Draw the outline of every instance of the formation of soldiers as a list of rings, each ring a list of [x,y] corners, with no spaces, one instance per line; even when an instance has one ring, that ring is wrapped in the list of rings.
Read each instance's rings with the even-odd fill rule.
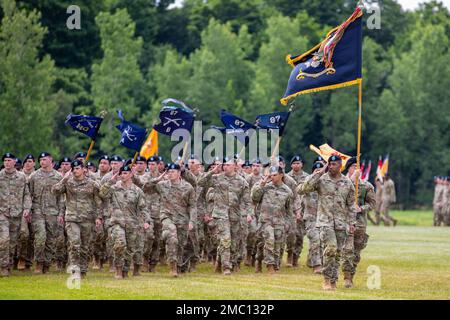
[[[433,203],[433,214],[434,212],[433,222],[434,226],[442,226],[440,225],[450,226],[450,176],[438,176],[434,178],[435,187]]]
[[[216,273],[227,275],[239,271],[242,263],[262,274],[264,264],[271,275],[280,271],[283,254],[287,253],[286,267],[298,267],[305,235],[309,241],[307,264],[314,274],[323,275],[325,290],[335,290],[341,263],[346,288],[352,287],[356,269],[368,240],[366,230],[369,211],[375,209],[378,221],[397,223],[388,215],[390,203],[395,202],[395,188],[391,179],[386,179],[376,192],[371,183],[360,180],[355,158],[350,158],[341,174],[342,160],[337,154],[326,161],[318,156],[309,173],[305,172],[302,158],[297,155],[290,160],[291,171],[285,173],[286,161],[279,155],[272,164],[264,164],[258,159],[251,162],[242,160],[237,157],[220,159],[205,168],[194,154],[186,164],[180,163],[165,164],[162,157],[137,157],[133,165],[131,159],[125,161],[119,156],[102,156],[98,162],[98,168],[92,163],[85,163],[85,153],[77,153],[73,160],[65,157],[56,164],[49,153],[43,152],[37,158],[39,170],[32,154],[27,155],[22,163],[10,152],[2,157],[4,167],[0,172],[0,264],[2,276],[10,276],[11,269],[30,270],[35,263],[34,274],[46,274],[53,264],[59,272],[66,269],[85,278],[90,265],[95,269],[102,269],[107,264],[116,279],[126,278],[132,269],[132,276],[139,276],[141,272],[155,272],[158,264],[170,266],[170,276],[177,277],[184,272],[195,272],[198,262],[212,262]],[[357,203],[355,203],[355,185],[359,178]]]

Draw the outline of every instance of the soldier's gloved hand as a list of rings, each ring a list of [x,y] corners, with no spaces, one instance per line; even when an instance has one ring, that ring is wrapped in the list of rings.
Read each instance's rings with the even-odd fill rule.
[[[150,228],[150,224],[146,223],[144,223],[144,230],[148,230]]]
[[[25,210],[23,211],[23,215],[24,219],[28,222],[26,223],[31,223],[31,215],[29,210]]]
[[[189,222],[188,229],[188,231],[192,231],[194,228],[193,224],[191,223],[193,222]]]
[[[64,217],[62,216],[58,216],[57,221],[58,219],[58,222],[60,225],[64,225]]]

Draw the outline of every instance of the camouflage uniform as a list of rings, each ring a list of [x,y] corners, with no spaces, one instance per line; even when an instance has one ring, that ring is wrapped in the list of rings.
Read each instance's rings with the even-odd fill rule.
[[[113,244],[114,262],[115,267],[121,269],[124,273],[128,272],[131,262],[138,266],[142,265],[142,260],[143,248],[140,241],[144,236],[144,223],[153,224],[148,210],[144,194],[142,190],[133,183],[129,188],[124,187],[121,181],[114,183],[111,179],[100,187],[100,197],[109,201],[110,208],[111,240]]]
[[[95,219],[102,218],[101,205],[101,200],[99,197],[99,186],[98,182],[86,177],[80,180],[75,179],[72,175],[68,178],[62,180],[52,187],[52,192],[56,195],[60,196],[65,195],[66,201],[66,207],[65,212],[59,215],[64,217],[66,234],[67,234],[69,263],[72,267],[78,266],[83,274],[87,272],[90,256],[90,248],[94,233]]]
[[[5,170],[1,170],[0,173],[0,268],[11,268],[18,240],[23,210],[31,210],[31,199],[26,177],[23,173],[16,171],[9,173]]]
[[[178,183],[172,183],[168,180],[161,181],[157,182],[157,179],[152,179],[141,186],[145,193],[151,193],[156,191],[160,196],[160,215],[162,226],[162,237],[166,245],[166,255],[169,263],[177,263],[178,268],[182,268],[187,261],[185,261],[184,249],[188,240],[188,226],[190,222],[194,227],[197,222],[197,217],[195,191],[193,187],[187,182],[182,180]]]
[[[296,219],[296,236],[294,245],[292,262],[293,266],[297,266],[299,258],[303,248],[303,240],[305,235],[307,235],[306,227],[304,219]],[[302,170],[300,173],[295,173],[292,169],[287,175],[293,179],[296,183],[296,186],[304,182],[308,174]],[[303,207],[302,202],[302,197],[299,197],[298,201],[300,202],[300,208],[304,208]],[[292,189],[294,195],[297,195],[296,188]],[[305,212],[301,209],[300,210],[301,216]]]
[[[343,255],[343,264],[342,268],[345,273],[350,273],[349,277],[351,280],[356,272],[356,268],[361,259],[361,252],[367,245],[369,236],[366,234],[367,222],[367,215],[375,206],[376,202],[374,188],[371,183],[360,180],[358,190],[358,204],[362,211],[356,214],[356,222],[354,235],[350,234],[345,245]]]
[[[241,216],[243,212],[248,213],[250,208],[248,183],[238,174],[228,177],[224,173],[216,174],[210,171],[202,176],[198,181],[198,185],[207,189],[214,188],[213,195],[214,199],[214,203],[212,215],[216,229],[219,242],[217,252],[219,261],[226,271],[238,266],[241,225]]]
[[[17,257],[21,260],[25,262],[25,266],[28,268],[32,266],[33,262],[34,249],[33,245],[34,241],[34,236],[31,221],[30,223],[22,216],[21,222],[20,226],[19,239],[17,246]],[[28,172],[22,171],[27,178],[27,183],[29,177],[34,171]]]
[[[258,223],[257,218],[249,222],[247,222],[248,227],[248,231],[246,244],[247,254],[248,255],[252,256],[252,258],[255,258],[257,250],[256,245],[257,239]],[[249,189],[250,191],[253,187],[253,186],[260,182],[263,177],[261,174],[257,175],[253,174],[248,176],[246,180],[249,185]],[[253,206],[253,211],[254,211],[253,215],[256,215],[255,208],[255,206]]]
[[[441,223],[445,222],[445,204],[446,200],[445,198],[445,194],[447,190],[447,186],[442,183],[438,183],[435,185],[435,189],[433,203],[433,214],[434,212],[433,222],[434,226],[439,226],[442,224]]]
[[[206,223],[205,242],[205,246],[208,258],[210,258],[214,261],[217,255],[217,250],[219,243],[217,236],[217,230],[214,218]],[[206,209],[205,214],[211,217],[213,212],[214,204],[214,188],[209,188],[205,196]]]
[[[45,172],[41,169],[39,169],[29,176],[29,185],[32,198],[32,225],[35,240],[34,245],[34,253],[36,262],[43,265],[44,268],[49,268],[54,257],[55,253],[55,248],[58,231],[58,224],[57,219],[58,215],[62,215],[64,211],[64,199],[61,195],[56,195],[51,192],[51,188],[63,178],[55,169],[49,172]]]
[[[317,191],[319,199],[318,202],[317,221],[316,225],[320,230],[320,240],[323,245],[323,272],[325,279],[330,280],[332,284],[337,282],[338,278],[340,258],[349,232],[349,227],[356,225],[356,212],[354,192],[355,192],[353,184],[350,179],[342,175],[336,180],[330,177],[329,173],[316,172],[307,177],[305,181],[297,190],[300,194],[304,194]]]
[[[396,202],[396,198],[395,187],[394,183],[392,179],[389,179],[384,181],[382,191],[381,200],[382,198],[381,204],[381,208],[380,210],[383,217],[383,219],[386,225],[390,225],[390,222],[396,223],[396,220],[389,215],[389,211],[390,207],[391,204]]]
[[[283,237],[285,229],[286,216],[293,216],[293,192],[284,184],[277,186],[271,183],[261,187],[261,183],[257,183],[251,190],[251,196],[253,201],[259,205],[259,229],[265,241],[258,243],[257,260],[261,261],[263,256],[265,265],[276,267],[280,260],[281,249],[283,242]]]

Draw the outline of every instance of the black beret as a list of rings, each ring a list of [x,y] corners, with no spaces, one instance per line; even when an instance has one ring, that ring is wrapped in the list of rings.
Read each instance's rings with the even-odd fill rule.
[[[250,167],[251,166],[250,161],[246,160],[243,165],[243,167]]]
[[[74,168],[79,166],[83,166],[83,161],[78,160],[74,160],[73,162],[72,160],[71,167]]]
[[[90,162],[87,162],[86,166],[89,167],[96,167],[94,163],[89,161]]]
[[[154,156],[151,156],[148,160],[147,162],[159,162],[159,161],[158,157]]]
[[[164,160],[162,156],[158,156],[158,161],[160,162],[164,162]]]
[[[38,161],[45,157],[51,156],[50,153],[46,152],[42,152],[38,157]]]
[[[284,173],[283,169],[281,167],[277,166],[271,166],[269,170],[269,171],[271,174],[278,173]]]
[[[22,163],[22,160],[19,158],[14,159],[16,160],[16,165],[20,165],[21,167]]]
[[[326,161],[320,156],[318,156],[315,160],[315,162],[317,162]]]
[[[330,162],[331,161],[342,161],[342,158],[338,155],[331,155],[333,156],[329,157],[328,161]]]
[[[347,160],[344,171],[343,170],[343,174],[347,174],[347,173],[349,169],[353,164],[357,163],[357,158],[355,157],[351,157],[351,158]]]
[[[119,172],[121,173],[124,172],[132,172],[132,170],[130,166],[124,165],[126,166],[121,167]]]
[[[178,170],[182,169],[179,167],[181,166],[175,163],[171,163],[167,166],[167,170]]]
[[[101,160],[105,160],[109,162],[110,162],[111,159],[110,158],[108,155],[104,155],[99,158],[99,163]]]
[[[59,170],[60,169],[60,165],[57,163],[55,163],[53,167],[54,170]]]
[[[253,164],[261,164],[262,163],[260,159],[261,158],[257,158],[253,160],[252,163]]]
[[[121,157],[117,155],[113,155],[110,159],[111,163],[112,161],[117,162],[122,162],[123,160]]]
[[[230,162],[231,161],[235,162],[237,160],[233,157],[225,157],[223,160],[224,165],[226,162]]]
[[[136,159],[136,162],[139,161],[147,162],[147,159],[146,158],[142,156],[138,156]]]
[[[63,157],[59,162],[59,166],[60,165],[64,162],[68,162],[71,163],[72,161],[71,159],[67,157]]]
[[[316,169],[324,167],[324,164],[322,162],[318,161],[314,163],[312,167],[312,171],[313,173],[315,169],[316,171]]]
[[[292,163],[297,161],[302,162],[303,162],[303,161],[300,155],[296,155],[291,159],[291,163],[290,161],[291,165]]]
[[[221,162],[224,160],[222,159],[221,158],[216,156],[214,159],[214,162]]]
[[[128,166],[132,164],[133,163],[133,159],[130,158],[125,161],[124,166]]]
[[[197,155],[193,154],[191,154],[190,157],[191,160],[199,160],[199,157]]]
[[[14,154],[7,152],[9,153],[5,153],[2,158],[2,162],[3,161],[8,158],[10,159],[14,159],[14,160],[16,159],[15,155],[12,155]]]
[[[33,155],[31,154],[27,154],[24,159],[25,162],[30,159],[34,161],[35,161],[35,159]]]
[[[285,160],[283,156],[279,155],[277,158],[279,162],[285,162]]]
[[[77,152],[74,156],[75,160],[77,158],[86,158],[87,154],[86,156],[86,153],[82,152]]]

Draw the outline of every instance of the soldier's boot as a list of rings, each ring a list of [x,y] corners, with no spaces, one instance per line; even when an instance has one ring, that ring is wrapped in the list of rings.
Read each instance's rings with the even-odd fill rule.
[[[43,263],[39,262],[37,262],[36,265],[35,269],[34,274],[43,274]]]
[[[114,278],[117,279],[123,279],[122,267],[115,267],[115,273]]]
[[[220,260],[216,260],[215,267],[215,273],[222,273],[222,268]]]
[[[92,269],[95,270],[99,270],[100,268],[100,258],[98,256],[94,256],[93,266]]]
[[[261,260],[257,260],[256,262],[255,273],[262,273],[262,262]]]
[[[293,267],[293,256],[292,252],[289,252],[288,255],[286,265],[286,267],[291,268],[289,267]]]
[[[0,277],[8,277],[10,276],[10,272],[8,268],[4,267],[2,267],[0,271]]]
[[[144,258],[142,266],[142,272],[146,273],[147,272],[151,272],[149,271],[150,267],[149,269],[149,264]]]
[[[173,277],[178,277],[178,271],[177,262],[172,262],[171,264],[171,268],[170,275]]]
[[[225,268],[227,269],[224,269],[223,274],[224,275],[229,276],[227,275],[231,275],[231,270],[229,268]]]
[[[26,263],[24,259],[19,259],[17,267],[17,271],[18,270],[22,271],[26,269]]]
[[[247,249],[246,259],[244,263],[245,266],[251,266],[252,262],[252,254],[251,250],[249,250]]]
[[[150,264],[149,263],[148,272],[153,273],[157,272],[156,271],[156,265],[152,264]]]
[[[45,274],[49,272],[50,266],[46,264],[44,264],[42,268],[42,273]]]
[[[316,274],[320,275],[321,273],[322,275],[322,267],[320,266],[315,266],[313,269],[313,273]]]
[[[256,255],[252,255],[251,262],[251,266],[254,267],[255,267],[256,261]]]
[[[191,261],[189,264],[189,272],[191,272],[195,273],[196,271],[196,262]]]
[[[112,258],[110,258],[109,261],[109,273],[114,273],[116,270],[114,266],[114,263]]]
[[[322,284],[323,290],[329,291],[333,290],[333,288],[331,284],[331,280],[329,279],[324,279],[323,286]]]
[[[134,264],[133,271],[133,276],[141,276],[140,271],[139,273],[140,265],[136,264]]]
[[[331,281],[330,283],[331,285],[331,290],[333,290],[333,291],[337,289],[337,285],[336,282]]]
[[[395,227],[397,225],[398,221],[397,219],[392,218],[393,222],[393,226]]]
[[[298,267],[298,262],[299,258],[298,255],[294,254],[293,255],[292,262],[292,266],[294,267]]]
[[[344,275],[344,287],[347,288],[352,288],[353,286],[353,277],[350,272],[345,272]]]
[[[233,272],[237,273],[238,272],[240,271],[240,263],[235,264],[237,265],[233,265]]]
[[[62,262],[58,260],[56,264],[56,271],[58,272],[62,272],[64,270],[62,266],[63,264]]]
[[[159,262],[161,266],[166,266],[167,264],[166,258],[165,255],[160,257],[160,261]]]
[[[80,274],[81,279],[85,279],[87,275],[87,272],[86,271],[82,271]]]
[[[267,268],[269,274],[271,275],[275,274],[276,270],[275,272],[275,269],[273,265],[268,265]]]
[[[126,271],[122,270],[122,275],[124,279],[127,278],[128,278],[128,271]]]

